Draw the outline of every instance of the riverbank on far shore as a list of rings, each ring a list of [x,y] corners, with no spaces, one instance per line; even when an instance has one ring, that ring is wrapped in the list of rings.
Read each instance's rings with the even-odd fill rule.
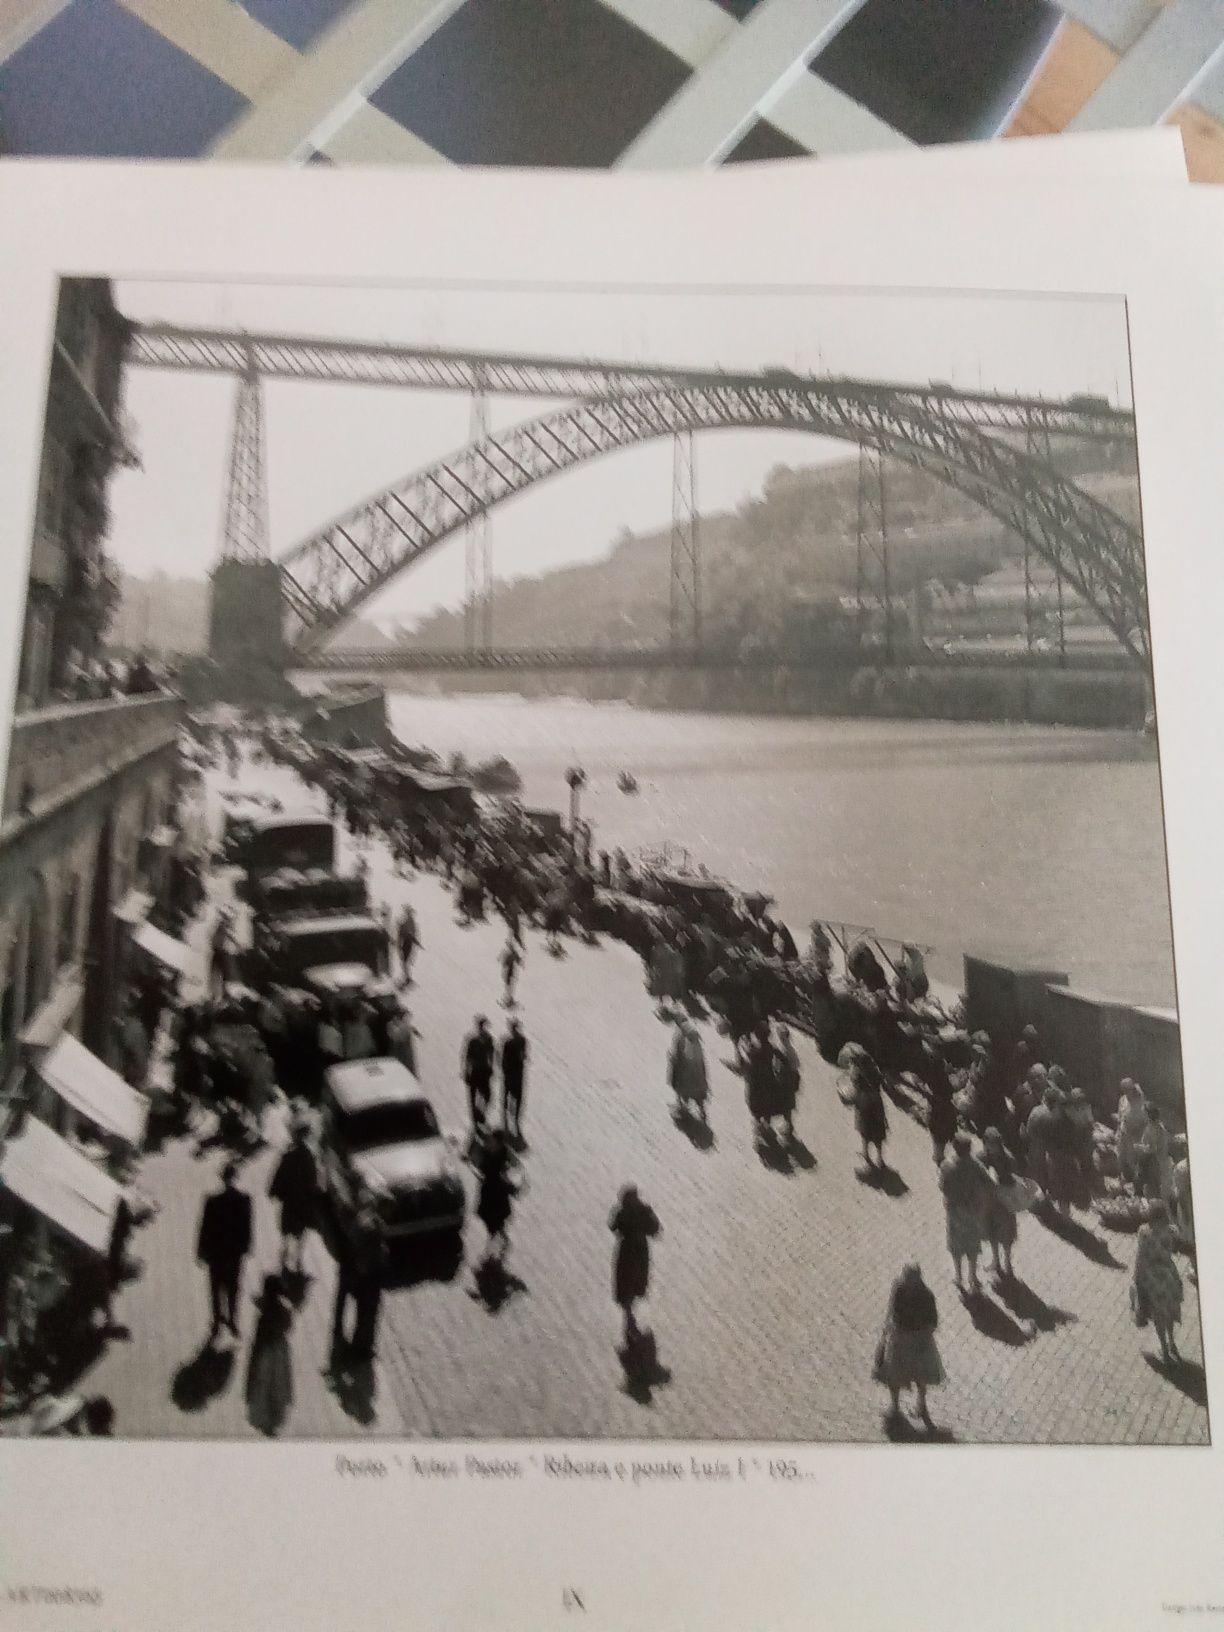
[[[1002,660],[993,663],[836,670],[784,664],[731,668],[564,670],[531,672],[449,673],[440,678],[387,673],[369,676],[395,693],[481,695],[513,691],[528,699],[580,697],[592,702],[623,701],[645,710],[815,718],[872,718],[1004,724],[1021,723],[1142,732],[1150,707],[1147,679],[1141,670],[1026,665]]]

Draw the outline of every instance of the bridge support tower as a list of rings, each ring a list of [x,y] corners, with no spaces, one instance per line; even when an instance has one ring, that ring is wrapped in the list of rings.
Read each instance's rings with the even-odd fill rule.
[[[703,642],[700,521],[698,512],[694,439],[692,428],[678,429],[673,436],[673,508],[670,557],[669,637],[672,648],[700,650]]]
[[[269,553],[262,395],[259,376],[250,357],[239,382],[227,483],[220,557],[211,577],[208,641],[209,668],[203,686],[220,700],[253,704],[279,704],[297,695],[287,681],[281,570]]]
[[[884,459],[881,453],[865,445],[860,445],[857,494],[856,597],[859,645],[863,645],[869,633],[874,605],[882,611],[884,659],[891,662],[895,644],[895,615]]]
[[[492,649],[493,577],[491,525],[487,501],[490,495],[490,469],[485,459],[478,459],[473,474],[475,493],[481,506],[467,526],[465,544],[465,646],[470,655]],[[491,433],[488,396],[483,375],[477,371],[470,412],[469,441],[473,448],[483,447]]]

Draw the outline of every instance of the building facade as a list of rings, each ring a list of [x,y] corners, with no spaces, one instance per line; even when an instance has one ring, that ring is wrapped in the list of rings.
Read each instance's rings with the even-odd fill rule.
[[[136,696],[94,694],[81,679],[104,652],[106,626],[114,598],[114,578],[104,547],[109,524],[108,490],[115,468],[132,457],[120,418],[126,327],[103,280],[64,280],[55,323],[17,702],[0,814],[0,1138],[26,1074],[31,1051],[67,1029],[103,1060],[112,1059],[125,927],[138,918],[156,867],[151,837],[174,813],[180,698],[162,691]]]

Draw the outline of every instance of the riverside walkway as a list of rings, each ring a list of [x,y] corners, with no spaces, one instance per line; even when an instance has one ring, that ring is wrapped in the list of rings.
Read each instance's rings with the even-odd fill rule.
[[[377,1360],[367,1384],[337,1392],[327,1373],[335,1266],[320,1236],[308,1236],[309,1285],[291,1335],[295,1397],[283,1437],[624,1438],[880,1441],[887,1395],[869,1376],[890,1283],[902,1262],[918,1259],[937,1298],[947,1384],[931,1395],[939,1437],[971,1442],[1205,1443],[1207,1428],[1196,1290],[1188,1281],[1180,1341],[1187,1366],[1165,1373],[1151,1332],[1134,1329],[1127,1298],[1134,1238],[1095,1230],[1064,1240],[1034,1217],[1022,1217],[1014,1287],[966,1306],[952,1287],[941,1202],[926,1132],[891,1106],[888,1186],[865,1182],[851,1113],[837,1099],[838,1072],[798,1037],[804,1075],[794,1158],[758,1155],[729,1044],[708,1024],[702,1030],[711,1075],[713,1145],[703,1149],[672,1122],[665,1067],[671,1029],[658,1019],[637,958],[621,944],[567,945],[555,959],[531,930],[517,1000],[531,1048],[524,1113],[526,1182],[510,1227],[509,1280],[491,1289],[475,1278],[485,1232],[472,1218],[457,1268],[410,1249],[383,1305]],[[252,1437],[241,1387],[259,1277],[275,1265],[280,1243],[266,1189],[284,1124],[279,1112],[268,1120],[270,1147],[244,1165],[241,1183],[256,1197],[256,1242],[243,1293],[243,1347],[230,1357],[207,1352],[207,1279],[193,1260],[200,1201],[216,1181],[222,1153],[178,1138],[143,1160],[138,1182],[160,1210],[131,1243],[143,1270],[116,1298],[115,1317],[128,1336],[110,1341],[80,1386],[111,1397],[122,1437]],[[421,1080],[448,1132],[467,1133],[460,1044],[478,1011],[504,1031],[498,958],[505,936],[500,921],[460,928],[450,895],[432,875],[397,878],[384,846],[366,847],[374,900],[415,905],[422,939],[411,990]],[[643,1323],[657,1339],[658,1368],[627,1378],[617,1353],[621,1317],[612,1302],[609,1212],[623,1183],[635,1182],[663,1221]],[[297,808],[322,803],[283,768],[244,767],[243,780]],[[208,791],[215,808],[224,779],[212,772]]]

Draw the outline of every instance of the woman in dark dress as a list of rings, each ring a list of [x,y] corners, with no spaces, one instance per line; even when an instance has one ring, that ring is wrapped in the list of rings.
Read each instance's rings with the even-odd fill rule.
[[[259,1314],[249,1356],[245,1393],[249,1421],[263,1434],[273,1438],[285,1423],[293,1400],[292,1366],[289,1343],[293,1312],[280,1275],[268,1274],[257,1304]]]
[[[303,1268],[304,1236],[309,1229],[316,1227],[321,1191],[317,1164],[308,1142],[309,1129],[304,1121],[298,1120],[293,1127],[292,1141],[276,1167],[269,1188],[269,1197],[280,1203],[280,1223],[282,1238],[281,1273],[301,1273]]]
[[[624,1312],[624,1342],[629,1343],[638,1333],[634,1305],[648,1294],[650,1275],[650,1239],[661,1234],[661,1225],[653,1209],[641,1199],[636,1186],[628,1185],[621,1190],[617,1205],[610,1216],[609,1227],[618,1238],[613,1261],[613,1299]]]
[[[947,1146],[958,1130],[960,1120],[946,1075],[932,1083],[928,1125],[934,1160],[937,1166],[943,1162]]]
[[[904,1268],[891,1289],[886,1319],[876,1352],[873,1378],[888,1387],[891,1399],[889,1418],[893,1422],[900,1418],[900,1391],[909,1385],[915,1388],[920,1418],[929,1431],[933,1426],[927,1406],[927,1388],[943,1383],[945,1375],[934,1335],[938,1324],[936,1299],[923,1279],[920,1266],[911,1263]]]
[[[1000,1130],[991,1126],[985,1130],[980,1160],[995,1181],[995,1187],[987,1202],[986,1231],[992,1254],[992,1274],[996,1279],[1013,1277],[1012,1252],[1018,1233],[1018,1211],[1021,1205],[1017,1189],[1025,1182],[1017,1179],[1014,1162],[1004,1146]]]
[[[517,1188],[510,1174],[511,1153],[504,1134],[499,1128],[487,1133],[481,1157],[481,1176],[477,1213],[488,1233],[489,1254],[504,1257],[508,1244],[507,1232]]]
[[[744,1050],[744,1073],[746,1084],[746,1100],[749,1113],[758,1131],[763,1131],[766,1125],[779,1112],[780,1090],[777,1052],[766,1026],[751,1034]]]
[[[883,1147],[888,1135],[888,1123],[879,1071],[869,1055],[864,1051],[856,1056],[850,1068],[850,1102],[854,1109],[855,1123],[862,1145],[863,1158],[869,1167],[884,1168]],[[870,1152],[873,1146],[877,1155],[874,1163]]]

